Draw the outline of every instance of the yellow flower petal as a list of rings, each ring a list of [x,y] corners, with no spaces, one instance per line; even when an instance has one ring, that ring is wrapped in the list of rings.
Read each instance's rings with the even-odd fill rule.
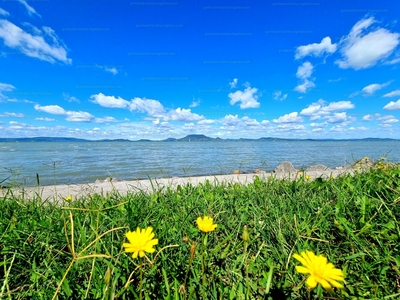
[[[306,281],[306,284],[312,289],[316,287],[317,283],[317,280],[316,282],[314,275],[313,277],[312,275],[308,277]]]
[[[333,264],[328,262],[327,258],[321,254],[317,256],[311,251],[304,251],[299,254],[294,254],[293,257],[300,262],[304,266],[296,266],[296,271],[303,274],[310,274],[306,281],[306,283],[311,289],[315,288],[318,283],[321,284],[324,289],[328,290],[332,290],[332,286],[339,288],[344,288],[344,286],[336,281],[344,281],[344,275],[342,270],[335,268]]]
[[[146,228],[141,230],[139,227],[133,232],[130,231],[126,233],[126,236],[129,242],[130,243],[122,243],[126,253],[133,253],[132,256],[134,258],[141,257],[145,257],[145,252],[149,253],[153,253],[155,250],[153,247],[158,244],[158,239],[153,239],[154,235],[151,227]]]
[[[214,230],[217,226],[218,225],[213,223],[213,218],[206,216],[203,217],[205,218],[198,217],[196,221],[197,224],[199,229],[204,232],[210,232]]]

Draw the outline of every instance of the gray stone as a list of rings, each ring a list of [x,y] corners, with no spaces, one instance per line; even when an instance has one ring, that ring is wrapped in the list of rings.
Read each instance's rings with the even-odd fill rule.
[[[296,170],[292,164],[293,163],[288,162],[284,162],[282,163],[274,169],[274,172],[277,173],[285,173],[296,174],[297,172],[297,168]]]
[[[318,165],[311,166],[306,169],[306,171],[325,171],[329,169],[327,166],[320,164],[316,164]]]

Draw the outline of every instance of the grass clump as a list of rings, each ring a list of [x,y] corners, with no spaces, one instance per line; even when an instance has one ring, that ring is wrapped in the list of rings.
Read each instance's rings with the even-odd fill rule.
[[[300,178],[294,181],[278,180],[272,177],[265,180],[258,178],[251,185],[207,183],[196,186],[190,185],[159,189],[150,194],[132,193],[122,196],[117,191],[104,195],[95,194],[77,199],[68,198],[56,204],[39,198],[23,199],[6,192],[0,203],[0,298],[9,299],[253,299],[395,299],[400,297],[400,166],[381,161],[369,170],[337,178],[311,180]],[[323,255],[335,268],[342,269],[344,289],[324,289],[323,277],[314,290],[310,289],[308,277],[297,272],[300,263],[292,257],[307,251]],[[137,241],[132,240],[133,232],[139,227],[144,235]],[[129,231],[131,239],[125,238]]]

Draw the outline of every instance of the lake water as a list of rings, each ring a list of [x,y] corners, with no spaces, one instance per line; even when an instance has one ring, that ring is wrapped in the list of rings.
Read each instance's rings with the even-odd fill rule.
[[[0,143],[0,185],[8,185],[13,181],[29,186],[36,186],[36,172],[39,176],[41,185],[70,184],[94,182],[98,179],[103,180],[108,177],[123,180],[133,180],[137,178],[155,178],[179,176],[230,174],[237,169],[243,172],[252,172],[257,168],[268,171],[272,170],[282,162],[289,161],[297,168],[306,167],[318,164],[323,164],[331,168],[347,165],[365,156],[375,160],[384,156],[391,162],[400,162],[400,141],[249,141],[197,142],[18,142]]]

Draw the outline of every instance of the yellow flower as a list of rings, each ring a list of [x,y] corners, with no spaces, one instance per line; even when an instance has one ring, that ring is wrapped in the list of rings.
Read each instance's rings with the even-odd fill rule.
[[[305,176],[306,180],[310,180],[312,178],[308,175]]]
[[[153,239],[154,235],[152,231],[152,227],[148,227],[141,230],[139,227],[133,232],[130,231],[126,233],[126,236],[129,242],[130,243],[123,243],[123,247],[125,247],[125,253],[129,253],[133,252],[132,257],[137,258],[138,254],[140,258],[145,256],[145,252],[152,253],[156,250],[152,247],[158,244],[158,239]]]
[[[65,201],[70,202],[71,202],[73,198],[72,197],[71,195],[67,196],[65,199]]]
[[[295,254],[292,256],[303,264],[303,266],[296,266],[297,272],[304,274],[310,274],[305,283],[312,289],[316,287],[319,282],[325,290],[332,290],[331,285],[338,288],[344,288],[344,286],[336,281],[344,281],[343,271],[339,269],[335,268],[333,264],[327,262],[327,258],[320,254],[321,255],[316,256],[313,252],[309,251],[304,251],[299,254]]]
[[[197,224],[199,229],[204,232],[210,232],[214,230],[217,226],[217,224],[213,224],[213,218],[206,216],[203,217],[205,218],[198,217],[196,221]]]

